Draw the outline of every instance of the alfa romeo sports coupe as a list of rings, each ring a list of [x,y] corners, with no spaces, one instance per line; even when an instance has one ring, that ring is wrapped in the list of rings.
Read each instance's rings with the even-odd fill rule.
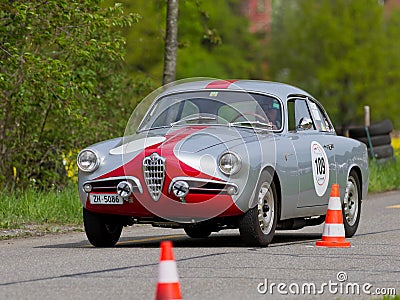
[[[367,194],[369,178],[367,149],[364,143],[337,135],[326,112],[318,101],[305,91],[287,84],[248,80],[227,81],[221,80],[199,80],[169,86],[158,93],[139,125],[122,137],[106,141],[87,147],[80,152],[77,159],[79,170],[79,195],[82,203],[85,232],[90,243],[98,247],[111,247],[118,242],[123,227],[143,223],[172,228],[182,228],[191,238],[207,238],[211,233],[224,229],[239,229],[240,235],[246,246],[267,246],[272,240],[276,230],[298,229],[323,223],[327,209],[332,183],[339,183],[346,238],[355,235],[360,219],[361,201]]]

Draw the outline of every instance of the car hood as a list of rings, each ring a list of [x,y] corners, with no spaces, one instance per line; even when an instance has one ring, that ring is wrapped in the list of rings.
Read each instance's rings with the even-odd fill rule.
[[[160,129],[143,132],[122,138],[118,144],[109,151],[109,155],[120,155],[124,154],[130,156],[150,148],[173,148],[177,147],[179,152],[184,151],[182,152],[198,153],[210,148],[224,145],[230,148],[236,145],[253,141],[258,138],[256,132],[251,128],[246,128],[223,126],[192,126],[170,129]]]
[[[246,152],[246,145],[256,141],[260,138],[261,134],[257,134],[252,128],[246,128],[223,126],[202,126],[191,126],[152,130],[132,135],[102,142],[88,147],[98,153],[101,161],[101,167],[97,170],[88,176],[88,179],[101,178],[109,176],[119,176],[115,170],[123,166],[130,165],[134,161],[138,160],[141,162],[144,157],[156,152],[163,157],[167,157],[170,161],[175,159],[199,170],[200,169],[205,173],[210,175],[215,173],[215,168],[219,156],[226,151],[232,151],[238,154]],[[269,133],[263,133],[262,138],[269,138]],[[206,165],[206,168],[200,166],[200,164]]]

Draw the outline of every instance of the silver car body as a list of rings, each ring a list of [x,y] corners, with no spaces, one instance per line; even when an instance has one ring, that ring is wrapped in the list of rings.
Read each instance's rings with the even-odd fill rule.
[[[337,135],[327,114],[320,103],[305,91],[287,84],[248,80],[232,81],[199,81],[180,84],[170,87],[158,96],[144,118],[136,134],[102,142],[85,148],[97,154],[99,160],[97,169],[92,172],[79,171],[79,196],[84,208],[92,212],[132,217],[137,222],[155,222],[161,219],[176,225],[200,221],[211,218],[239,217],[257,204],[255,193],[257,184],[263,171],[269,171],[277,187],[279,212],[278,223],[285,220],[325,215],[330,195],[330,189],[333,183],[339,184],[341,196],[345,195],[350,172],[357,174],[361,199],[367,195],[369,177],[366,145],[355,140]],[[211,101],[204,107],[209,107],[220,98],[229,106],[229,99],[243,96],[249,104],[245,106],[233,104],[235,110],[248,116],[248,123],[240,116],[234,120],[225,120],[219,115],[214,119],[208,113],[196,119],[191,116],[163,123],[152,116],[168,99],[173,104],[189,97],[194,94],[198,102]],[[91,204],[89,194],[100,193],[117,194],[117,186],[121,181],[129,183],[132,193],[119,205]],[[266,126],[267,116],[258,122],[257,99],[265,97],[279,108],[279,127]],[[144,165],[152,160],[162,163],[161,179],[153,184],[160,186],[154,192],[149,187],[151,180],[146,180]],[[240,170],[231,175],[224,174],[219,166],[222,155],[228,151],[239,158]],[[172,193],[177,181],[187,183],[189,189],[188,194],[180,198]],[[212,198],[225,204],[214,210],[215,202],[207,202]],[[196,202],[205,203],[199,210],[188,205]],[[233,114],[228,108],[219,108],[218,113]],[[198,107],[189,107],[194,116],[200,113]],[[89,184],[91,188],[84,189],[84,184]],[[166,203],[163,198],[175,200]],[[213,212],[207,213],[207,204]],[[165,207],[156,209],[162,202]]]

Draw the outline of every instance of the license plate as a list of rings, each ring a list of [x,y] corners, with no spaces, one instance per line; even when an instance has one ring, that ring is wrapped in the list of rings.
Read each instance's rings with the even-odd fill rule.
[[[91,205],[92,204],[123,204],[123,200],[124,201],[122,197],[116,194],[90,194],[89,196]]]

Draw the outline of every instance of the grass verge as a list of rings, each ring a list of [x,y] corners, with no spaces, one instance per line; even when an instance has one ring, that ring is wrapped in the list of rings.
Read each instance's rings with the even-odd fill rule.
[[[76,186],[70,186],[61,191],[39,191],[34,189],[30,189],[25,191],[15,191],[11,192],[1,191],[0,194],[1,199],[0,204],[0,239],[16,236],[35,235],[51,232],[61,232],[73,230],[80,230],[82,223],[81,207]]]
[[[381,192],[393,190],[400,189],[400,156],[396,156],[395,160],[384,163],[378,163],[374,160],[370,161],[369,165],[370,169],[370,173],[369,192]]]
[[[382,298],[380,299],[385,300],[400,300],[400,296],[398,295],[394,295],[396,296],[385,296]]]

